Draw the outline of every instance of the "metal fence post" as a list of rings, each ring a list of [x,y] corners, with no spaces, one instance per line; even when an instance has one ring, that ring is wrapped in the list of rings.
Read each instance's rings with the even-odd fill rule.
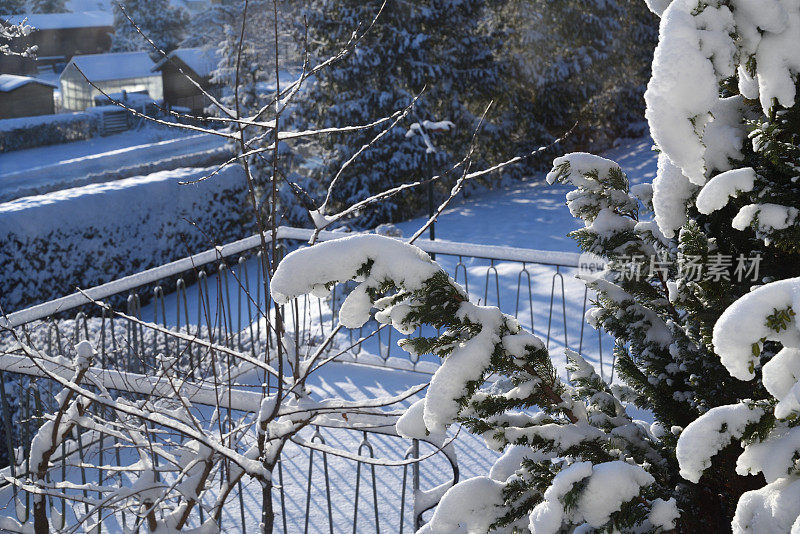
[[[415,532],[422,527],[422,512],[417,513],[417,501],[420,490],[420,469],[419,462],[415,461],[412,465],[412,483],[414,518],[414,526]],[[414,460],[419,460],[419,440],[414,439],[412,445],[412,453],[411,455]]]

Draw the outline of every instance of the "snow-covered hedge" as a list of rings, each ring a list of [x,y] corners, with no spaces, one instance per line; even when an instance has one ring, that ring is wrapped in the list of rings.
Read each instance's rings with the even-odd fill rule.
[[[245,199],[245,180],[242,167],[230,166],[212,178],[193,185],[180,185],[179,182],[192,181],[210,173],[213,169],[181,169],[23,198],[0,205],[0,305],[9,312],[73,292],[76,286],[86,288],[171,261],[212,247],[204,233],[220,243],[243,237],[247,226],[241,223]]]
[[[94,136],[97,132],[98,120],[96,115],[83,112],[65,114],[47,115],[0,120],[0,153],[23,149],[88,139]]]

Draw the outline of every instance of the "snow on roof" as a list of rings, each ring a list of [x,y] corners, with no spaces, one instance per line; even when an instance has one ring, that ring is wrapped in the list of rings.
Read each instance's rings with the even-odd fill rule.
[[[216,51],[212,49],[200,48],[186,48],[184,49],[177,49],[171,52],[168,57],[179,59],[199,76],[204,78],[210,76],[217,67],[218,61]],[[153,70],[159,70],[168,60],[168,58],[164,58],[156,64]]]
[[[33,83],[55,88],[58,87],[54,84],[46,81],[31,77],[7,74],[0,74],[0,92],[11,92],[23,86]]]
[[[98,27],[113,27],[113,17],[112,13],[103,11],[88,11],[86,12],[42,14],[21,14],[8,16],[6,20],[13,24],[23,23],[36,29],[45,30]]]
[[[78,67],[90,81],[102,81],[133,78],[150,77],[156,76],[152,72],[154,65],[147,52],[142,51],[138,52],[123,52],[74,56],[70,62]]]

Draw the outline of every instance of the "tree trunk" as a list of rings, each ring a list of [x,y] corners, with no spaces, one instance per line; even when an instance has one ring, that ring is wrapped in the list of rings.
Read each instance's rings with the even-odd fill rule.
[[[262,485],[262,528],[261,530],[263,534],[272,534],[274,526],[274,512],[271,493],[273,486],[272,480],[271,479]]]
[[[46,508],[47,502],[47,498],[43,495],[34,495],[33,497],[34,503],[33,508],[34,530],[35,534],[49,534],[50,531]]]

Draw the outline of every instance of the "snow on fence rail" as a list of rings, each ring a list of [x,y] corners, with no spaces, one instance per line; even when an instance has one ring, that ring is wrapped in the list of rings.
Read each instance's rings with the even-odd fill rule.
[[[203,360],[224,357],[226,348],[270,359],[276,343],[263,316],[273,306],[262,279],[261,237],[256,235],[95,287],[12,313],[2,320],[5,327],[18,327],[48,354],[71,356],[76,342],[88,338],[98,351],[98,383],[130,395],[154,387],[149,376],[157,375],[162,355],[173,355],[186,370],[186,387],[205,379]],[[416,244],[430,253],[470,292],[473,299],[500,307],[543,338],[551,348],[570,347],[596,363],[607,377],[613,376],[613,362],[604,362],[602,355],[609,343],[600,335],[590,349],[583,319],[589,299],[588,290],[569,274],[578,267],[578,255],[515,248],[420,240]],[[420,525],[421,503],[433,506],[439,500],[421,490],[420,485],[441,487],[449,482],[430,474],[447,469],[441,460],[428,459],[422,463],[439,461],[439,468],[427,470],[420,483],[419,464],[413,464],[414,482],[407,487],[408,466],[391,474],[386,467],[378,477],[374,467],[353,459],[347,464],[314,450],[296,450],[279,469],[279,523],[285,532],[308,531],[309,517],[317,531],[352,529],[360,520],[370,532],[380,528],[381,520],[392,532]],[[7,459],[22,457],[44,406],[48,380],[34,377],[23,361],[8,356],[11,350],[0,340],[0,384],[12,383],[22,391],[35,386],[39,392],[35,402],[25,393],[13,407],[6,392],[1,391],[5,437]],[[356,332],[343,329],[326,351],[344,362],[430,373],[439,367],[429,356],[410,356],[396,347],[396,333],[387,328],[368,338],[369,324]],[[340,285],[327,298],[303,297],[284,307],[292,358],[297,364],[337,326],[338,309],[347,288]],[[384,428],[377,436],[363,428],[309,429],[306,441],[343,443],[344,448],[368,455],[399,454],[401,459],[420,455],[418,443],[403,453],[408,444]],[[232,410],[248,410],[248,389],[263,382],[274,387],[257,369],[241,366],[230,371],[236,386],[229,403]],[[277,233],[281,250],[310,239],[312,231],[281,226]],[[350,496],[342,501],[330,487],[352,479],[354,470],[358,481],[367,476],[366,484],[356,484],[354,509]],[[245,500],[254,500],[249,489],[238,488],[241,512],[224,519],[245,530]],[[220,398],[198,386],[194,402],[201,404]],[[324,469],[325,492],[313,491],[312,479]],[[406,494],[408,487],[418,499],[412,517]],[[322,232],[318,239],[329,240],[347,236],[336,232]],[[445,457],[453,471],[452,483],[459,476],[454,457]],[[110,308],[101,308],[91,301],[103,301]],[[111,307],[126,314],[122,317],[110,311]],[[85,447],[78,447],[79,454],[88,454]],[[379,497],[395,497],[379,504]],[[411,335],[429,335],[433,332],[417,332]],[[22,456],[12,445],[22,446]],[[294,484],[282,481],[285,474]],[[395,491],[402,484],[401,496]]]
[[[261,238],[258,234],[229,243],[156,267],[103,284],[9,314],[5,319],[0,318],[3,324],[14,327],[90,303],[92,299],[99,300],[177,275],[232,256],[256,249],[261,245]],[[480,258],[498,261],[509,261],[577,268],[580,254],[518,248],[439,241],[420,240],[414,244],[429,253],[437,253],[455,256]],[[313,230],[281,226],[277,231],[278,240],[309,240],[313,235]],[[338,232],[322,231],[317,238],[321,241],[335,240],[349,235]],[[266,235],[267,243],[271,242],[271,235]]]
[[[262,330],[260,322],[253,320],[264,305],[271,306],[271,300],[262,291],[261,274],[263,270],[257,255],[261,236],[255,235],[172,262],[15,312],[0,320],[0,324],[15,327],[112,297],[126,297],[127,311],[132,313],[152,299],[161,303],[146,305],[147,316],[166,326],[187,325],[196,319],[196,326],[210,318],[200,316],[198,305],[205,299],[207,308],[213,308],[211,316],[222,319],[227,315],[227,328],[234,328],[239,340],[244,328],[249,326],[250,347],[256,347]],[[580,352],[599,365],[601,375],[613,377],[613,364],[603,360],[604,341],[598,332],[596,351],[585,346],[585,323],[583,319],[589,300],[589,294],[584,285],[565,275],[578,267],[579,255],[572,253],[438,241],[418,240],[415,244],[427,252],[438,256],[439,263],[480,302],[496,305],[521,320],[523,325],[546,339],[549,348],[551,341]],[[307,297],[288,311],[296,331],[298,344],[311,344],[336,326],[342,291],[335,288],[327,302]],[[437,367],[429,361],[410,360],[392,341],[393,331],[388,329],[377,333],[374,340],[367,344],[357,343],[342,359],[358,359],[364,347],[368,349],[359,362],[393,366],[431,372]],[[278,241],[305,242],[313,235],[312,230],[279,226],[277,233]],[[338,232],[321,232],[317,239],[325,241],[347,236]],[[364,328],[355,333],[348,331],[346,338],[351,343],[363,336]],[[208,284],[210,278],[212,285],[204,296],[200,284]],[[187,294],[187,284],[197,280],[188,290],[194,296]],[[215,268],[205,269],[212,264],[218,264]],[[228,261],[237,255],[235,263]]]

